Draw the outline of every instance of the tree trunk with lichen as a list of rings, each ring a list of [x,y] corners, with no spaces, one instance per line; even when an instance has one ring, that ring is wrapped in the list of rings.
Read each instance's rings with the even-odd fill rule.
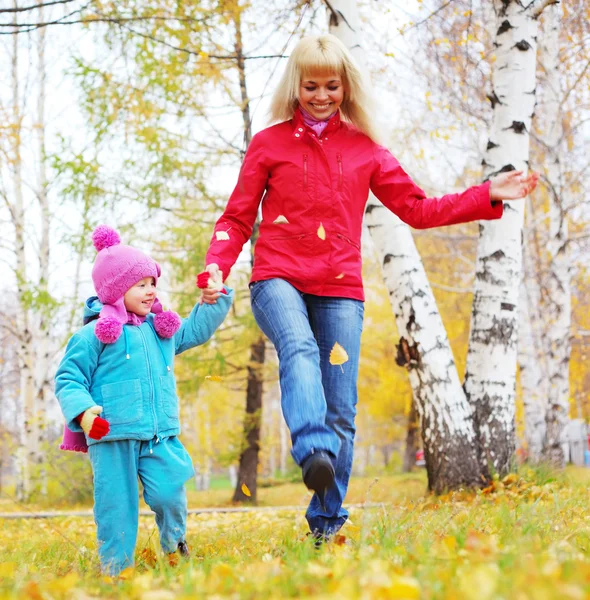
[[[407,368],[420,423],[430,490],[439,493],[446,490],[480,485],[475,433],[472,423],[472,414],[461,385],[447,335],[422,263],[409,228],[371,195],[366,206],[365,220],[381,262],[384,279],[402,340],[399,345],[399,363]],[[330,31],[344,42],[362,67],[364,63],[364,52],[359,35],[360,25],[355,0],[330,1]]]
[[[488,479],[495,473],[503,476],[512,468],[515,445],[515,406],[518,320],[518,303],[522,256],[521,243],[525,201],[506,203],[502,220],[480,223],[473,306],[464,390],[475,411],[475,423],[482,476]],[[527,172],[529,153],[529,135],[535,102],[537,23],[532,1],[526,8],[517,0],[494,0],[494,6],[497,18],[496,53],[492,77],[493,89],[489,97],[493,107],[493,120],[483,164],[486,176],[517,169]]]

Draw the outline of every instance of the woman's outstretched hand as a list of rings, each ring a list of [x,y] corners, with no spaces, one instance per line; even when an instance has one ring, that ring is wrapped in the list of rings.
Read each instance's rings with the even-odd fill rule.
[[[539,178],[539,174],[535,172],[531,172],[528,176],[524,176],[522,171],[511,171],[498,174],[490,179],[491,184],[490,189],[490,198],[492,201],[515,200],[525,197],[535,189]]]

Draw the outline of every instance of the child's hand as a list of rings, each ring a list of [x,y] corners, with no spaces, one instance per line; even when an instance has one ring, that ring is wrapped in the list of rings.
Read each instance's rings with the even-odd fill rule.
[[[509,171],[497,175],[490,179],[491,184],[490,189],[490,198],[492,201],[513,200],[519,199],[524,197],[531,193],[535,188],[539,178],[539,174],[535,172],[531,172],[528,176],[523,177],[523,171]]]
[[[225,291],[221,292],[215,289],[205,288],[202,292],[200,300],[200,304],[206,303],[207,304],[215,304],[221,293],[225,293]]]
[[[77,417],[77,419],[86,435],[91,438],[98,440],[108,434],[110,430],[110,425],[106,420],[98,416],[104,409],[100,406],[93,406]]]

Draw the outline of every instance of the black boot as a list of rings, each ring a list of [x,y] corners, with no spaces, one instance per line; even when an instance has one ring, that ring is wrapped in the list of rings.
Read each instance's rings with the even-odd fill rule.
[[[178,543],[178,553],[184,558],[188,559],[190,556],[190,551],[186,541],[182,541]]]
[[[335,473],[333,465],[329,455],[323,451],[319,451],[312,454],[306,458],[302,465],[303,480],[308,489],[314,491],[317,495],[323,510],[326,511],[325,502],[325,497],[326,491],[334,484]]]

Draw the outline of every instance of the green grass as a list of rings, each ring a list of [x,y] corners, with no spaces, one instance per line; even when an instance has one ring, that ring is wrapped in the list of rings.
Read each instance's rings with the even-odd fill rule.
[[[96,560],[95,531],[92,519],[75,517],[46,520],[7,520],[0,524],[0,598],[60,599],[65,598],[126,598],[146,600],[164,600],[168,598],[217,598],[248,599],[277,598],[412,598],[493,600],[508,599],[523,600],[582,599],[590,597],[590,519],[588,509],[590,470],[570,469],[563,477],[529,472],[479,493],[456,493],[441,497],[425,495],[425,473],[370,479],[353,479],[349,503],[382,502],[381,506],[352,510],[350,522],[342,529],[343,537],[317,551],[305,536],[307,530],[303,510],[191,515],[188,521],[188,540],[193,554],[189,562],[172,567],[156,553],[157,535],[152,518],[141,517],[136,570],[116,582],[100,575]],[[310,498],[300,483],[259,489],[261,505],[285,504],[298,506]],[[228,489],[189,493],[191,508],[228,500]]]

